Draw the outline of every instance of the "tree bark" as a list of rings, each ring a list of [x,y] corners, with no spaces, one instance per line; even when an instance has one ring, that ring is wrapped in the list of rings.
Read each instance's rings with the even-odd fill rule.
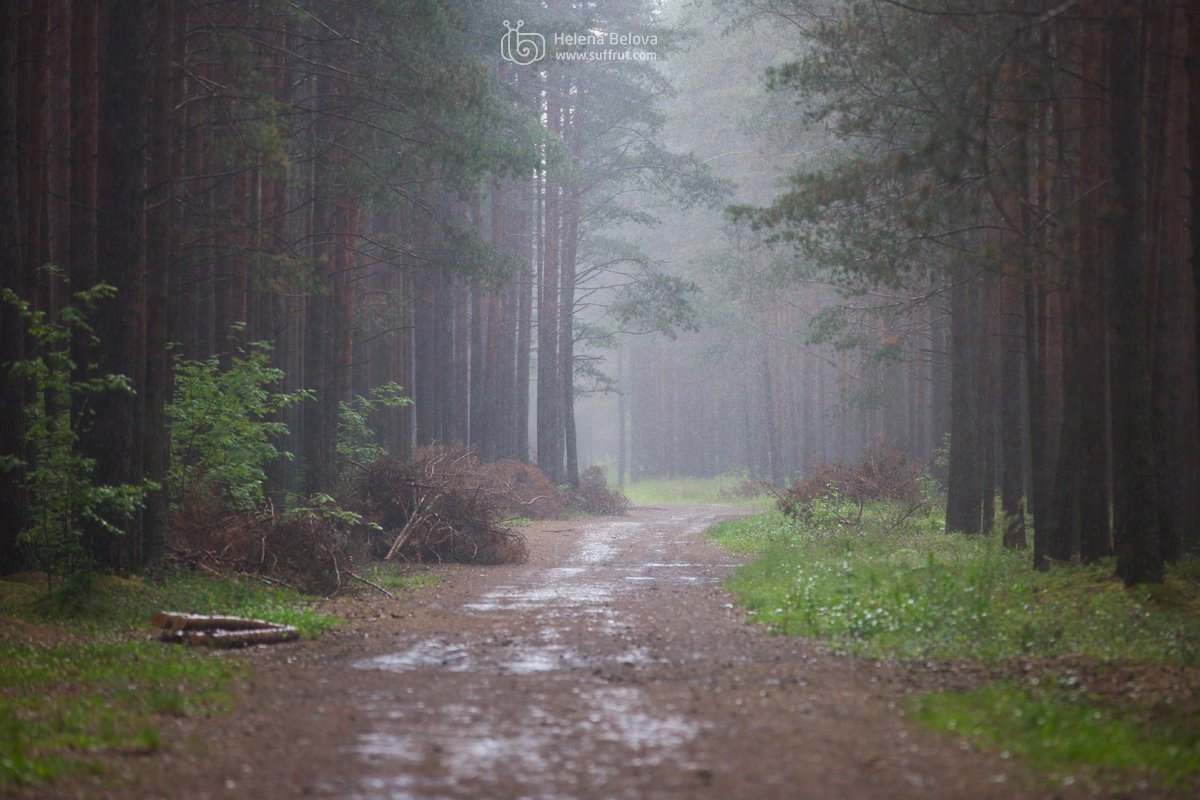
[[[101,74],[100,117],[97,166],[98,225],[105,233],[96,242],[97,278],[116,287],[116,300],[103,303],[97,308],[95,330],[100,342],[97,358],[100,373],[128,375],[137,389],[143,389],[142,372],[145,359],[143,261],[145,256],[143,219],[144,149],[143,103],[145,83],[142,59],[145,18],[142,0],[117,0],[110,4]],[[142,430],[138,415],[140,403],[133,394],[110,390],[90,399],[95,412],[95,427],[84,437],[84,449],[96,462],[96,482],[111,485],[142,483]],[[123,537],[96,528],[90,534],[90,552],[101,565],[122,571],[139,566],[144,555],[140,516],[126,524]]]
[[[0,169],[0,285],[24,295],[20,227],[21,212],[16,171],[12,166],[17,163],[17,90],[14,59],[16,55],[16,3],[0,3],[0,164],[9,165]],[[19,470],[0,472],[0,575],[19,569],[17,545],[18,536],[24,526],[25,498],[19,487],[22,475]],[[20,456],[24,454],[24,428],[22,410],[24,403],[24,385],[7,374],[7,367],[0,366],[5,373],[0,376],[0,454]],[[0,365],[23,360],[25,336],[22,322],[11,306],[0,303]]]
[[[1144,140],[1141,122],[1143,65],[1142,4],[1136,0],[1121,0],[1112,6],[1109,19],[1112,60],[1109,71],[1112,178],[1112,222],[1114,256],[1107,294],[1111,366],[1110,375],[1113,439],[1113,513],[1118,575],[1129,585],[1162,580],[1163,563],[1158,545],[1158,511],[1156,499],[1149,336],[1147,331],[1148,313],[1144,181]]]
[[[975,534],[981,532],[981,484],[975,383],[977,375],[978,297],[978,274],[966,271],[951,288],[951,429],[946,519],[946,530]]]

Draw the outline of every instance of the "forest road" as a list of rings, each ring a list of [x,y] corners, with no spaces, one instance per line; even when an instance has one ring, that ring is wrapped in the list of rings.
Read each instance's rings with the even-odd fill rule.
[[[130,757],[118,786],[91,787],[87,797],[436,799],[757,798],[972,798],[1047,797],[998,755],[977,752],[906,722],[893,706],[902,698],[902,686],[874,664],[828,655],[807,641],[771,636],[734,607],[722,584],[737,560],[701,537],[707,526],[741,512],[729,507],[636,508],[625,517],[539,523],[529,528],[530,560],[518,566],[437,568],[445,582],[395,603],[379,594],[378,616],[295,649],[263,647],[242,656],[258,662],[250,679],[236,689],[236,711],[198,722],[186,719],[155,758]]]

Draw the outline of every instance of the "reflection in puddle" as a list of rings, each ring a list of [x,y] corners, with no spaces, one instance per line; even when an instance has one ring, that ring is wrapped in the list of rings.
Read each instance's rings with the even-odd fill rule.
[[[584,667],[584,662],[580,655],[563,645],[515,643],[511,647],[485,648],[479,645],[470,647],[435,638],[419,642],[405,650],[355,662],[354,666],[360,669],[402,672],[435,669],[440,669],[452,672],[495,672],[517,674],[526,674]]]
[[[389,759],[401,764],[436,763],[435,778],[410,775],[363,780],[364,796],[399,798],[437,796],[423,790],[470,781],[528,784],[553,776],[570,779],[573,784],[601,784],[630,766],[652,766],[668,762],[681,771],[695,768],[680,751],[701,732],[699,726],[674,713],[654,714],[638,688],[604,687],[579,692],[579,707],[566,716],[555,714],[532,702],[516,719],[482,719],[476,706],[445,705],[433,720],[416,712],[408,724],[392,724],[388,729],[360,736],[352,751],[366,761]],[[616,745],[616,750],[595,750],[597,741]],[[537,791],[536,797],[560,796]]]

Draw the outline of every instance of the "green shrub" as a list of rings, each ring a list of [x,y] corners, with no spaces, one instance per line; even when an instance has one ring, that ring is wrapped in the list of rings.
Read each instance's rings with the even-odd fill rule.
[[[80,371],[70,355],[73,337],[86,337],[93,347],[100,344],[84,316],[97,302],[115,297],[115,287],[101,284],[73,294],[75,305],[68,305],[53,315],[38,309],[9,289],[0,290],[0,298],[20,315],[36,355],[10,365],[9,378],[30,384],[30,401],[24,407],[24,453],[0,455],[0,470],[17,472],[17,481],[28,497],[28,517],[17,541],[26,546],[35,567],[45,571],[52,588],[55,578],[63,578],[84,590],[93,564],[84,544],[87,528],[100,529],[112,534],[123,534],[123,526],[141,507],[145,492],[154,486],[149,482],[139,485],[95,485],[94,480],[95,460],[81,453],[80,438],[94,423],[87,398],[103,392],[133,392],[129,379],[122,375],[96,375],[91,367]]]
[[[403,396],[403,388],[394,382],[389,382],[371,390],[368,395],[357,395],[350,401],[339,401],[339,417],[336,449],[342,470],[352,463],[366,465],[386,455],[386,451],[378,442],[376,431],[370,425],[370,416],[377,411],[387,408],[400,408],[412,405],[412,400]]]
[[[165,412],[170,423],[171,461],[168,473],[168,488],[176,501],[188,487],[202,482],[220,486],[228,504],[237,510],[247,510],[264,503],[265,465],[279,458],[292,459],[292,453],[279,450],[273,441],[287,434],[287,427],[277,416],[284,410],[314,396],[308,389],[285,393],[274,390],[284,378],[284,372],[270,366],[271,344],[257,341],[233,355],[227,369],[222,369],[217,355],[202,361],[174,358],[175,393]]]

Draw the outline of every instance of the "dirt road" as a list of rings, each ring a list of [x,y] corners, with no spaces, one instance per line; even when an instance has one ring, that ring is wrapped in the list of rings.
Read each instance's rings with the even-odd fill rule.
[[[266,648],[233,657],[257,661],[253,680],[238,689],[237,712],[205,721],[181,720],[162,754],[127,758],[119,787],[95,785],[77,790],[86,797],[421,799],[460,798],[839,798],[1039,798],[1008,761],[969,750],[906,723],[893,709],[901,690],[873,665],[830,656],[801,641],[773,637],[747,622],[720,586],[735,564],[729,555],[700,538],[705,527],[737,512],[720,506],[682,509],[638,509],[625,518],[548,523],[530,529],[531,560],[522,566],[443,568],[444,585],[397,604],[381,597],[371,616],[339,634],[294,649]]]

